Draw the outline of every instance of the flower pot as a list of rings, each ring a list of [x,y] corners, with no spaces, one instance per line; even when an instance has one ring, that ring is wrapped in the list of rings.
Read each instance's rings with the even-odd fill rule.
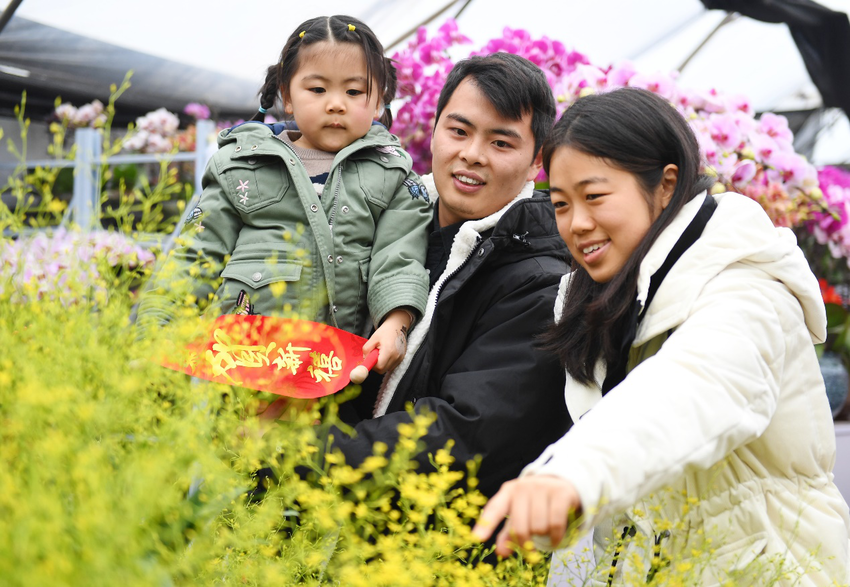
[[[848,393],[848,385],[850,385],[850,376],[839,355],[833,352],[826,351],[820,359],[820,367],[823,376],[830,407],[833,416],[837,415],[843,406]]]

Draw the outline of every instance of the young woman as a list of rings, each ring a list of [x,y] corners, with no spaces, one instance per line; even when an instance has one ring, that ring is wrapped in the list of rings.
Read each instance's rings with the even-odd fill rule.
[[[546,342],[558,351],[567,371],[566,401],[575,426],[489,501],[474,532],[488,538],[503,517],[510,516],[496,543],[500,555],[536,536],[558,544],[572,515],[579,515],[581,528],[594,527],[595,551],[608,553],[595,577],[605,585],[651,579],[666,568],[692,569],[699,585],[710,585],[744,572],[785,585],[830,585],[850,582],[848,507],[831,479],[835,453],[833,425],[813,344],[825,339],[825,313],[817,283],[790,230],[775,228],[758,204],[739,194],[707,195],[711,180],[699,175],[699,147],[686,121],[664,99],[643,90],[628,89],[582,98],[566,111],[543,150],[560,232],[574,259],[574,272],[563,278],[555,325]]]

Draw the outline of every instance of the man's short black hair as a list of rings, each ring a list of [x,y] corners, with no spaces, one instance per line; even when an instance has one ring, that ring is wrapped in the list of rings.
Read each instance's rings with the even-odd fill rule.
[[[553,93],[542,70],[527,59],[514,54],[501,52],[485,56],[474,56],[457,63],[450,72],[440,94],[436,108],[435,127],[443,110],[460,83],[470,76],[478,88],[502,117],[512,120],[520,120],[524,114],[531,113],[531,128],[534,139],[534,155],[536,156],[552,127],[556,116],[556,107]]]

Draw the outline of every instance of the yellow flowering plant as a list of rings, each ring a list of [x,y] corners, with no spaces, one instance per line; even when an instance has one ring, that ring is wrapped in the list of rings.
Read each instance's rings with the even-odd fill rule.
[[[470,565],[479,557],[468,527],[484,500],[479,493],[459,483],[464,474],[448,469],[453,462],[447,449],[433,456],[437,471],[427,474],[413,471],[410,459],[430,421],[421,415],[401,433],[401,441],[390,455],[382,445],[358,468],[349,467],[335,451],[322,457],[322,428],[335,420],[336,403],[329,400],[272,427],[262,436],[239,431],[257,429],[255,391],[192,381],[184,375],[163,369],[150,359],[164,343],[160,336],[133,345],[128,316],[133,301],[113,288],[105,307],[82,301],[68,308],[52,301],[12,303],[0,298],[0,344],[8,351],[0,364],[0,571],[6,585],[318,584],[369,585],[499,584],[516,574],[528,575],[530,584],[544,584],[546,567],[511,558],[494,567]],[[277,480],[257,495],[255,473],[268,466]],[[167,336],[181,338],[178,326],[167,329]]]

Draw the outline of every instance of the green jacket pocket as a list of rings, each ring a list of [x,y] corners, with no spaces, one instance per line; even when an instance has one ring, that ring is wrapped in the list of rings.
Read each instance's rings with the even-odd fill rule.
[[[221,171],[226,179],[226,184],[229,196],[237,210],[247,213],[253,212],[280,201],[283,197],[290,184],[290,178],[281,162],[274,158],[251,157],[246,159],[232,159],[222,167]]]
[[[254,289],[259,288],[278,281],[299,281],[302,270],[302,262],[287,260],[274,263],[268,263],[264,260],[251,260],[235,261],[231,260],[221,274],[224,278],[238,281]]]

